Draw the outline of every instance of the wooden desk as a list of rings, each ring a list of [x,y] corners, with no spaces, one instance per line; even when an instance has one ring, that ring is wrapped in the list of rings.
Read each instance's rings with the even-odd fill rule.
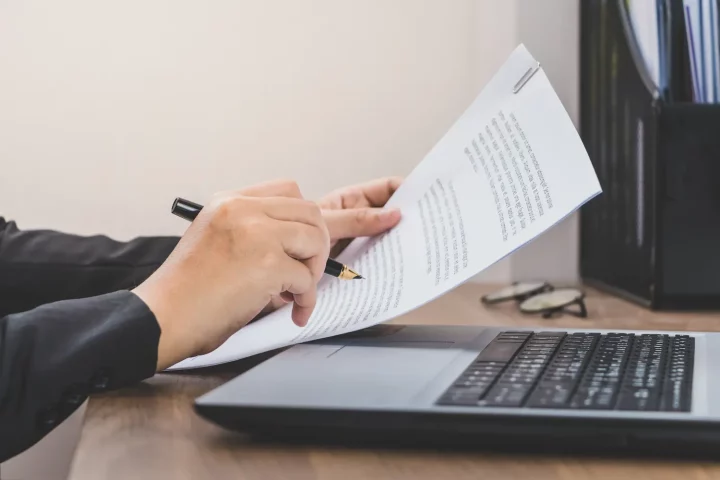
[[[201,419],[192,410],[192,400],[251,366],[246,364],[231,371],[200,375],[160,375],[134,388],[94,397],[90,400],[83,431],[70,476],[71,480],[126,479],[280,479],[425,479],[534,478],[646,478],[661,479],[720,478],[720,463],[601,459],[476,453],[436,453],[323,447],[271,446],[254,444]],[[615,329],[701,330],[720,331],[720,314],[654,314],[620,300],[589,291],[587,301],[590,319],[584,320],[568,316],[552,320],[523,316],[512,303],[488,310],[477,300],[488,288],[477,285],[465,285],[408,316],[396,319],[396,323],[500,325],[604,328]]]

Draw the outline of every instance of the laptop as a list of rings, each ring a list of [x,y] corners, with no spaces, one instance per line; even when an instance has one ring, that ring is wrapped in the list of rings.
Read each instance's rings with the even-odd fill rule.
[[[469,326],[429,326],[389,324],[310,343],[292,346],[194,401],[197,414],[225,428],[253,435],[310,438],[340,442],[350,439],[369,441],[454,442],[477,446],[537,450],[610,450],[685,453],[715,452],[720,443],[720,374],[714,374],[720,364],[720,334],[695,332],[578,330],[574,329],[527,329]]]

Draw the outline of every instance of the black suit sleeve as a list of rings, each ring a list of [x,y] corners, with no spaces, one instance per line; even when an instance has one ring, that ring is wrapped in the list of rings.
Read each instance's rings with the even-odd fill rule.
[[[0,463],[33,445],[71,414],[91,393],[119,388],[153,376],[156,366],[160,328],[152,312],[138,297],[127,290],[142,282],[162,263],[178,241],[174,238],[142,238],[127,242],[117,242],[102,236],[82,237],[50,231],[21,231],[13,224],[0,220]]]
[[[90,393],[119,388],[152,376],[155,371],[160,330],[153,314],[141,300],[131,292],[123,291],[95,297],[57,302],[42,306],[27,312],[10,315],[0,319],[0,463],[32,446],[66,418],[81,405]]]
[[[178,237],[142,237],[126,242],[117,241],[104,236],[79,236],[48,230],[19,230],[15,222],[6,222],[0,216],[0,316],[10,313],[24,312],[44,304],[57,301],[95,296],[126,289],[132,289],[146,279],[167,258],[178,242]]]

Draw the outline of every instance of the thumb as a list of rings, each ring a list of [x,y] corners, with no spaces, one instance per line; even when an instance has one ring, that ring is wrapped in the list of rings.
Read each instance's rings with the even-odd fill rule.
[[[322,214],[327,226],[331,240],[360,237],[368,237],[380,234],[394,227],[399,221],[401,217],[400,209],[362,208],[355,209],[331,210],[323,210]]]

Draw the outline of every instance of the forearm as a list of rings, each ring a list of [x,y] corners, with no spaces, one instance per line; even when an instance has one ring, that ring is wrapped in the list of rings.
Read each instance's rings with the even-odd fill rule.
[[[142,237],[126,242],[116,241],[104,236],[81,236],[46,230],[19,230],[14,222],[6,222],[0,217],[0,315],[27,311],[44,304],[62,300],[91,297],[120,290],[131,289],[141,283],[164,262],[176,245],[179,239],[175,237]]]
[[[28,312],[6,316],[0,319],[0,463],[33,445],[71,414],[91,393],[119,388],[142,380],[153,375],[156,367],[160,329],[153,314],[137,296],[127,291],[86,299],[65,301],[47,305]]]

